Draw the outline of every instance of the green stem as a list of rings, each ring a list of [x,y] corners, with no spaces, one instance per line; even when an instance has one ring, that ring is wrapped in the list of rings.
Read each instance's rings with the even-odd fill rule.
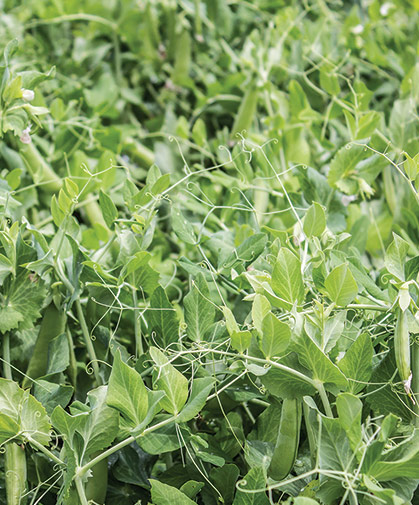
[[[383,306],[370,304],[349,304],[348,303],[347,308],[351,309],[355,309],[374,310],[383,312],[387,312],[391,309],[387,306]]]
[[[27,437],[28,442],[33,446],[35,447],[56,463],[60,465],[65,465],[65,464],[60,458],[55,455],[48,449],[40,443],[32,438],[31,437]]]
[[[84,339],[88,353],[89,358],[92,365],[93,370],[96,382],[99,385],[103,384],[99,373],[99,368],[95,350],[93,345],[87,325],[84,316],[81,304],[79,298],[75,302],[77,312],[77,316],[79,321]]]
[[[88,501],[86,496],[84,486],[82,481],[80,477],[76,478],[75,479],[75,483],[78,494],[80,499],[81,505],[88,505]]]
[[[135,345],[136,347],[135,349],[137,357],[142,356],[144,352],[143,347],[142,341],[141,328],[139,322],[139,311],[138,306],[137,291],[135,287],[132,287],[133,304],[134,308],[133,312],[134,318]],[[134,278],[132,278],[132,282],[134,283]]]
[[[130,444],[139,438],[162,427],[175,421],[178,416],[173,416],[161,422],[146,429],[140,434],[136,436],[132,435],[102,453],[78,469],[76,475],[76,479],[81,477],[90,469],[98,463],[124,447]]]
[[[12,370],[10,364],[10,336],[9,332],[6,332],[3,337],[3,373],[5,378],[11,380],[13,380],[12,374]]]
[[[414,409],[416,415],[415,420],[415,426],[419,429],[419,343],[414,342],[412,348],[412,383],[411,387],[413,392],[413,397],[415,402]]]
[[[316,388],[319,393],[320,397],[322,401],[326,416],[329,417],[333,418],[333,414],[330,405],[324,386],[322,382],[317,382],[316,380]]]

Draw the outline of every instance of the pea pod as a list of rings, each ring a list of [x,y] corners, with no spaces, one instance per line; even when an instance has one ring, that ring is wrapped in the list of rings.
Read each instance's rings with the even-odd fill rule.
[[[240,106],[232,128],[232,136],[236,135],[236,133],[240,133],[245,130],[248,131],[252,125],[254,117],[256,112],[257,102],[259,93],[257,85],[256,80],[253,80],[248,87]]]
[[[23,384],[24,388],[29,387],[31,384],[30,378],[35,379],[45,375],[47,369],[48,351],[48,347],[51,340],[64,332],[66,317],[65,311],[57,308],[53,302],[45,309],[39,333],[36,341],[34,350],[31,357],[26,374],[29,377],[25,377]]]
[[[410,338],[407,317],[407,310],[403,311],[398,308],[398,315],[394,337],[394,344],[396,364],[400,377],[403,381],[407,381],[409,379],[411,372],[410,343]]]
[[[285,399],[283,402],[278,435],[274,451],[270,465],[268,469],[268,476],[277,481],[284,479],[291,471],[294,465],[297,455],[299,442],[301,421],[302,416],[301,401],[296,399]]]
[[[13,442],[8,442],[5,447],[5,481],[7,505],[23,505],[26,501],[23,496],[26,488],[27,472],[25,450],[19,445]]]
[[[37,183],[42,184],[41,188],[45,191],[52,193],[58,192],[62,185],[60,177],[56,174],[49,164],[46,162],[32,142],[25,144],[20,144],[19,153],[25,163],[27,169],[36,184]]]

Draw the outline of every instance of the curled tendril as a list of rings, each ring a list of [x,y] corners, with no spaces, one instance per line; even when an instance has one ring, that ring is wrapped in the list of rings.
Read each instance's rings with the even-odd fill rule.
[[[349,143],[345,146],[345,149],[349,150],[350,149],[354,146],[353,145],[351,142]]]
[[[188,326],[186,322],[182,322],[180,325],[180,329],[184,331],[185,330],[186,330]]]
[[[258,388],[260,393],[264,395],[265,393],[266,395],[266,388],[263,386],[261,386]]]
[[[94,371],[93,367],[88,364],[85,366],[85,370],[88,375],[93,375]]]
[[[79,201],[77,197],[73,197],[75,198],[72,198],[72,202],[75,204],[77,204]]]
[[[41,413],[40,411],[35,411],[34,415],[36,418],[40,418],[42,414]]]
[[[91,340],[94,341],[96,340],[96,336],[93,334],[91,334],[90,337]]]
[[[392,275],[389,273],[387,273],[382,275],[381,280],[384,285],[387,285],[392,279]]]
[[[244,488],[248,483],[246,479],[242,479],[238,481],[236,485],[237,489],[241,491],[247,491]]]
[[[6,450],[5,446],[0,446],[0,454],[4,454],[6,451]]]

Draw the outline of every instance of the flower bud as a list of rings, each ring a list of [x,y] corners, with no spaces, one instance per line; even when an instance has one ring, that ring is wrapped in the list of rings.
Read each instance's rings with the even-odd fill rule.
[[[33,100],[35,96],[35,94],[33,90],[26,89],[22,89],[22,97],[25,101],[29,102]]]
[[[27,144],[31,143],[31,139],[30,134],[31,127],[30,124],[27,128],[22,131],[22,135],[20,137],[20,141],[25,144]]]

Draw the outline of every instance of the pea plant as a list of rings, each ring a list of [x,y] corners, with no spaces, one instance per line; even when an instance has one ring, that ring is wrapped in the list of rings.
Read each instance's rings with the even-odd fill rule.
[[[183,1],[87,2],[5,2],[6,15],[0,22],[3,57],[0,69],[0,341],[0,505],[172,504],[187,505],[381,505],[418,504],[419,475],[419,169],[418,104],[419,64],[412,44],[418,17],[415,1],[362,2],[349,6],[320,1],[286,2]]]

